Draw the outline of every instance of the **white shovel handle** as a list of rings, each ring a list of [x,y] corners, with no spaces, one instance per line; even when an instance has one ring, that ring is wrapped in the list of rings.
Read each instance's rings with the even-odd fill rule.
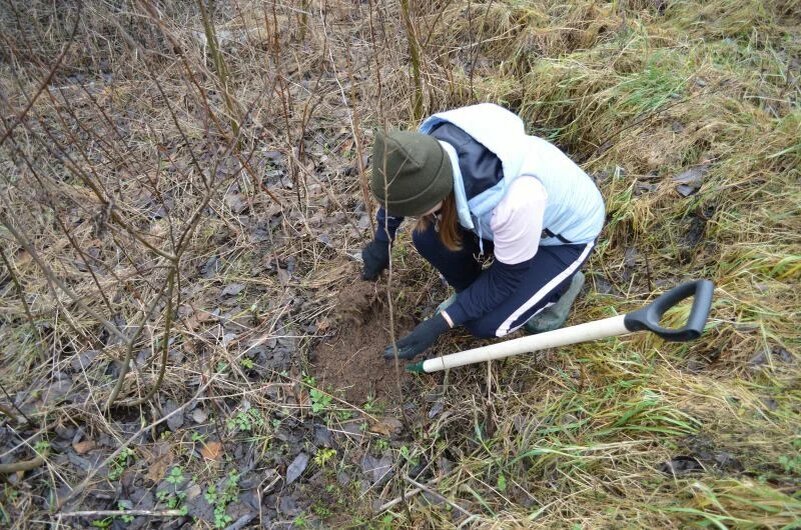
[[[410,371],[429,373],[479,362],[500,359],[522,353],[563,346],[630,333],[624,324],[625,314],[600,320],[502,342],[426,360],[406,368]]]
[[[415,363],[407,366],[406,371],[421,373],[429,373],[479,362],[505,358],[513,355],[628,334],[637,331],[650,331],[669,341],[687,341],[696,339],[702,334],[711,308],[714,286],[713,282],[703,279],[684,283],[662,294],[645,307],[625,315],[621,315],[539,334],[506,341]],[[690,296],[694,298],[692,307],[685,325],[677,329],[670,329],[659,326],[664,312]]]

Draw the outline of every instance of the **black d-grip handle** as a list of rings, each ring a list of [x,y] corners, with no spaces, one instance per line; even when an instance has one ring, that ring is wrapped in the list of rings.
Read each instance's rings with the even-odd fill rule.
[[[710,280],[697,280],[679,285],[659,296],[648,305],[640,309],[625,315],[624,324],[629,331],[638,331],[647,330],[651,331],[668,341],[679,342],[684,342],[697,339],[702,333],[711,308],[714,286]],[[661,327],[659,323],[665,312],[669,309],[690,296],[694,296],[691,312],[684,327],[676,329],[669,329]]]

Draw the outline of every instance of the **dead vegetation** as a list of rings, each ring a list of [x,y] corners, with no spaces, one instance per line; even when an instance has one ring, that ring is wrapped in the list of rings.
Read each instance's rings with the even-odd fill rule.
[[[801,515],[801,433],[799,426],[799,332],[801,112],[801,38],[797,0],[597,1],[276,2],[247,0],[225,2],[43,1],[0,3],[0,220],[1,470],[0,516],[3,526],[228,527],[638,527],[792,528]],[[322,382],[314,367],[316,351],[371,325],[382,342],[391,313],[395,331],[428,314],[447,293],[402,235],[394,249],[388,305],[365,295],[367,310],[350,319],[342,295],[356,282],[358,250],[371,232],[372,212],[364,179],[374,127],[411,127],[422,113],[478,101],[499,102],[522,114],[531,132],[558,143],[594,176],[607,202],[608,219],[598,250],[587,269],[589,286],[570,319],[578,322],[624,312],[681,280],[706,276],[718,285],[710,324],[702,341],[676,346],[642,334],[407,380],[391,362],[382,373],[353,363],[359,396]],[[437,344],[439,354],[476,344],[456,331]]]

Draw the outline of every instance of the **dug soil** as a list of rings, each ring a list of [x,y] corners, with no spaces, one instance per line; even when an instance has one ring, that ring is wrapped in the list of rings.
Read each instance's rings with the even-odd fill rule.
[[[404,369],[406,363],[402,361],[397,371],[393,360],[388,361],[383,358],[382,352],[390,342],[389,310],[387,306],[386,291],[378,283],[357,281],[339,292],[333,318],[334,336],[318,345],[311,356],[315,376],[320,387],[337,395],[353,405],[360,406],[369,401],[373,400],[390,407],[400,403],[402,388],[411,384],[410,377]],[[401,318],[395,315],[396,340],[412,329],[414,323],[408,318]]]

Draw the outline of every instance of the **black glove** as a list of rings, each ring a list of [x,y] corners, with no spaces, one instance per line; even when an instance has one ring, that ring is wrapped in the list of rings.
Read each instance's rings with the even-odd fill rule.
[[[397,342],[398,357],[401,359],[411,359],[423,352],[431,346],[441,334],[449,328],[449,326],[442,314],[438,313],[432,317],[418,324],[412,332]],[[383,354],[386,359],[394,359],[394,347],[391,345],[384,350]]]
[[[389,244],[381,241],[373,240],[362,249],[363,267],[362,278],[365,280],[374,280],[388,267],[390,258],[389,253]]]

